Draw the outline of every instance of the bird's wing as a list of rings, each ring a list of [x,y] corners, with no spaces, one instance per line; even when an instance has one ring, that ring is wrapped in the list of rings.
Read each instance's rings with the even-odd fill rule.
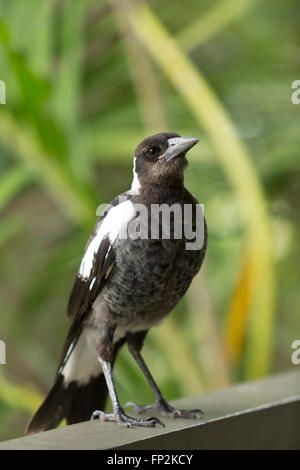
[[[71,293],[68,304],[67,312],[72,321],[61,359],[59,371],[63,369],[75,346],[83,327],[83,322],[96,298],[99,294],[114,264],[115,257],[112,245],[114,241],[123,229],[127,227],[128,222],[134,217],[134,206],[131,200],[132,194],[127,192],[114,199],[106,208],[96,224],[86,245],[85,250]]]

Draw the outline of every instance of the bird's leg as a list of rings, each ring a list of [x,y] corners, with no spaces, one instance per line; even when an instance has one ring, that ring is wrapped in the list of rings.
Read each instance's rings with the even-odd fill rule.
[[[127,341],[129,349],[132,355],[141,369],[145,376],[154,394],[155,402],[150,405],[140,405],[133,402],[127,402],[124,406],[124,408],[132,406],[136,412],[141,413],[156,409],[160,411],[163,416],[174,418],[180,417],[196,419],[200,418],[203,413],[200,409],[188,410],[183,410],[177,409],[170,405],[164,398],[161,392],[153,378],[140,352],[143,344],[143,341],[147,333],[147,331],[139,333],[131,334],[127,334]]]
[[[135,418],[127,415],[120,404],[117,394],[112,374],[113,352],[113,335],[115,328],[110,327],[105,329],[105,334],[103,333],[100,338],[97,349],[98,351],[98,358],[101,365],[108,389],[111,400],[112,401],[113,413],[106,413],[100,410],[97,410],[92,413],[91,420],[98,418],[101,421],[114,421],[122,426],[129,427],[136,426],[153,427],[157,424],[164,426],[160,420],[154,417],[148,418]]]

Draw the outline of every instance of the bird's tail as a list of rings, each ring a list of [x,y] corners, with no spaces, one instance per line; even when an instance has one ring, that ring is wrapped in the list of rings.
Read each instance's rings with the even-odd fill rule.
[[[64,376],[59,373],[45,400],[27,425],[26,433],[31,434],[52,429],[58,426],[65,417],[68,425],[89,420],[94,410],[104,410],[108,392],[103,372],[97,376],[91,378],[87,384],[79,386],[79,382],[73,381],[66,386],[64,383]]]
[[[94,410],[104,410],[108,393],[105,379],[98,360],[95,346],[97,337],[92,331],[87,330],[83,330],[75,346],[66,363],[60,368],[55,381],[45,400],[29,422],[26,431],[29,434],[40,432],[52,429],[58,426],[65,417],[68,425],[89,420]],[[123,342],[122,340],[115,345],[114,352],[115,359],[117,353]]]

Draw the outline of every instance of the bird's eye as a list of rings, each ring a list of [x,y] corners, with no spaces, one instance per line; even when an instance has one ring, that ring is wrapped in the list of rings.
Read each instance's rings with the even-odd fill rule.
[[[145,151],[145,155],[146,159],[151,160],[149,161],[154,161],[156,160],[158,155],[159,155],[159,147],[155,145],[151,146],[153,147],[148,147]]]

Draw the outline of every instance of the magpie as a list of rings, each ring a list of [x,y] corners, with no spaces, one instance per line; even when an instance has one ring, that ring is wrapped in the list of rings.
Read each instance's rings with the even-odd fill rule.
[[[124,412],[130,405],[140,414],[153,409],[168,417],[200,418],[202,410],[179,410],[167,403],[151,374],[141,354],[143,343],[149,329],[163,320],[185,294],[193,278],[200,268],[205,254],[207,243],[207,231],[205,218],[203,224],[203,242],[194,249],[187,249],[187,235],[176,235],[175,212],[170,212],[170,234],[163,230],[161,213],[156,219],[158,229],[152,237],[153,208],[162,207],[191,207],[191,222],[194,229],[199,222],[195,209],[199,207],[198,200],[184,187],[184,171],[187,165],[186,153],[199,141],[195,138],[180,137],[177,133],[159,133],[143,140],[136,148],[134,155],[133,179],[131,189],[115,198],[106,208],[98,220],[87,242],[84,253],[70,296],[67,310],[71,323],[54,383],[45,400],[27,425],[28,434],[55,428],[65,418],[69,424],[97,418],[101,421],[113,421],[124,427],[164,425],[157,417],[133,417]],[[131,402],[121,407],[114,383],[113,366],[117,353],[126,342],[130,352],[145,376],[153,392],[155,400],[152,405],[141,405]],[[112,413],[103,412],[108,393],[112,403]],[[138,220],[133,231],[129,232],[129,225]],[[146,217],[140,219],[141,208],[145,208]],[[182,216],[179,229],[186,224]]]

